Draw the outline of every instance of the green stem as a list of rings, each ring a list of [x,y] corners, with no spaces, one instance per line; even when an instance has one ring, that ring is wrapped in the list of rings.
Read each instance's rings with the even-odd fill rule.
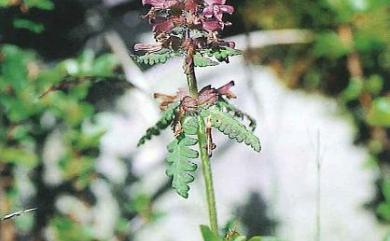
[[[199,116],[198,119],[199,126],[198,133],[198,139],[200,152],[200,156],[202,164],[202,170],[204,178],[206,190],[207,203],[208,205],[209,218],[211,229],[214,233],[218,234],[218,230],[217,213],[214,188],[213,185],[212,170],[208,153],[207,148],[207,135],[205,131],[205,122],[203,118]]]
[[[207,137],[205,123],[205,119],[199,116],[198,119],[198,123],[199,127],[197,135],[199,144],[200,155],[202,167],[206,190],[206,194],[208,209],[210,226],[212,231],[218,235],[217,209],[216,208],[215,194],[213,185],[212,170],[208,153],[207,148]],[[193,63],[193,58],[190,65],[189,65],[186,72],[189,91],[193,98],[198,98],[198,90],[196,77],[195,73],[195,69]]]

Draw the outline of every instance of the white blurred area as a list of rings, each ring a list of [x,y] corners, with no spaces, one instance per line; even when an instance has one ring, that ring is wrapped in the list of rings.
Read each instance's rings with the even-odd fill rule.
[[[365,166],[368,155],[366,150],[353,145],[354,130],[347,116],[343,116],[335,101],[318,95],[289,90],[283,86],[271,70],[260,66],[250,66],[240,57],[233,57],[231,63],[197,70],[200,87],[211,84],[216,88],[233,79],[236,84],[233,90],[239,98],[232,102],[241,109],[255,117],[258,125],[255,133],[261,138],[263,150],[259,155],[243,144],[232,144],[222,152],[216,152],[212,161],[219,219],[219,223],[223,224],[232,217],[232,211],[239,205],[244,204],[251,192],[259,192],[268,204],[267,214],[279,223],[274,234],[287,241],[304,241],[315,240],[316,227],[317,159],[318,153],[322,164],[321,171],[321,241],[345,240],[352,241],[379,241],[384,237],[385,231],[377,222],[372,211],[365,210],[363,205],[373,197],[374,193],[375,170]],[[143,178],[139,188],[148,193],[153,193],[166,179],[163,159],[166,154],[165,147],[172,137],[169,130],[137,150],[136,145],[139,138],[149,126],[153,125],[158,117],[158,104],[151,99],[152,92],[173,93],[180,87],[185,87],[185,81],[180,60],[173,60],[164,65],[157,66],[145,72],[144,80],[148,81],[148,90],[149,96],[136,90],[129,91],[118,103],[118,111],[103,118],[109,129],[102,142],[102,151],[98,166],[114,182],[122,182],[126,173],[121,157],[131,154],[135,155],[133,166],[137,174]],[[171,191],[158,200],[156,208],[168,214],[157,223],[146,226],[139,230],[136,241],[156,240],[163,241],[201,241],[198,225],[208,223],[202,176],[199,175],[195,182],[191,185],[190,198],[186,201]],[[225,146],[229,140],[215,131],[217,147]],[[246,37],[239,36],[235,38],[239,47],[246,46]]]

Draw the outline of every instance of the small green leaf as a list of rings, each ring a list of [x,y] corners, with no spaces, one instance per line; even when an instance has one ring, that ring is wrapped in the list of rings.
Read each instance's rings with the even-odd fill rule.
[[[251,238],[247,241],[263,241],[263,240],[260,236],[256,236]]]
[[[211,106],[210,108],[201,110],[201,115],[206,118],[210,116],[212,126],[220,131],[226,135],[231,139],[235,139],[238,142],[243,142],[248,145],[252,147],[255,151],[260,152],[261,148],[260,140],[254,135],[252,131],[248,130],[245,126],[236,119],[231,114],[223,112],[215,106]]]
[[[172,123],[175,118],[176,111],[179,105],[179,102],[177,102],[169,105],[167,109],[163,112],[161,117],[160,119],[154,126],[147,129],[146,134],[142,137],[140,139],[137,145],[138,147],[144,144],[147,140],[151,140],[152,137],[160,135],[160,131],[165,129]]]
[[[196,117],[197,116],[188,116],[184,119],[183,124],[183,129],[186,134],[191,135],[196,135],[198,131],[198,121]]]
[[[208,226],[204,225],[200,225],[200,228],[202,236],[204,241],[221,241],[220,239]]]
[[[377,126],[390,127],[390,97],[379,97],[374,100],[368,112],[367,116],[367,120],[370,125]]]
[[[201,54],[198,53],[194,55],[194,61],[195,67],[202,67],[215,66],[219,64],[219,63],[208,58],[201,55]]]
[[[175,53],[172,51],[168,49],[163,49],[156,52],[148,53],[142,56],[135,56],[136,59],[138,63],[149,64],[147,65],[161,64],[166,63],[166,61],[170,58],[175,56]]]
[[[15,28],[24,29],[26,29],[32,32],[37,33],[41,33],[44,29],[44,25],[40,23],[39,23],[26,19],[25,19],[18,18],[13,20],[13,24]]]
[[[194,177],[192,173],[197,169],[197,165],[188,160],[198,158],[199,153],[189,147],[193,146],[197,144],[197,140],[191,137],[187,136],[185,132],[181,133],[175,140],[170,143],[167,148],[168,152],[167,160],[168,166],[166,173],[168,176],[172,178],[172,186],[180,196],[184,198],[188,198],[189,186],[188,184],[194,181]]]
[[[237,56],[242,54],[243,53],[239,50],[227,47],[221,47],[221,48],[210,50],[209,49],[208,54],[210,57],[212,56],[218,60],[219,62],[228,61],[229,57]]]
[[[218,100],[217,105],[220,109],[224,111],[225,110],[228,112],[232,112],[232,113],[234,116],[239,118],[242,119],[246,118],[249,122],[249,126],[252,131],[253,131],[256,129],[257,125],[255,119],[248,114],[242,111],[233,105],[231,104],[223,98],[222,97]]]

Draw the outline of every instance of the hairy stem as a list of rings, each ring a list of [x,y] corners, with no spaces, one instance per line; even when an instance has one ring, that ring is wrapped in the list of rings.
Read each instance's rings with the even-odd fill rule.
[[[199,144],[200,155],[202,166],[202,170],[204,178],[205,183],[207,203],[208,207],[209,219],[211,229],[214,233],[218,234],[217,210],[216,207],[215,194],[213,184],[212,171],[209,157],[207,149],[207,137],[205,125],[205,120],[199,116],[198,119],[198,123],[199,127],[197,135]],[[187,80],[189,91],[192,97],[195,98],[198,96],[197,82],[194,67],[193,61],[193,57],[189,57],[191,58],[188,65],[184,68],[186,69]]]

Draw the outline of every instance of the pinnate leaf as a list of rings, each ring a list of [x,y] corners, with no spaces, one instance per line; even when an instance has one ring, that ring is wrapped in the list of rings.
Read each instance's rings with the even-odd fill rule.
[[[186,117],[183,123],[183,127],[184,131],[173,141],[167,146],[168,152],[167,160],[168,166],[166,173],[168,176],[172,178],[172,186],[180,196],[184,198],[188,198],[190,188],[189,183],[193,182],[194,178],[193,174],[197,168],[196,164],[190,161],[190,159],[198,158],[199,154],[198,151],[192,149],[189,147],[196,145],[198,140],[189,136],[194,133],[194,130],[197,130],[197,125],[194,124],[195,117]]]
[[[147,65],[161,64],[166,63],[168,59],[175,56],[175,53],[172,51],[168,49],[163,49],[156,52],[148,53],[144,54],[146,55],[139,56],[135,56],[136,59],[138,63],[149,64]]]
[[[202,67],[215,66],[219,64],[219,63],[208,58],[203,56],[200,54],[195,54],[194,57],[194,63],[196,67]]]
[[[254,135],[252,131],[248,130],[240,121],[235,118],[230,114],[222,111],[214,105],[208,108],[201,111],[201,115],[205,118],[210,117],[211,122],[212,126],[220,131],[226,135],[231,139],[235,139],[238,142],[243,142],[248,145],[252,147],[255,151],[260,152],[261,148],[260,140]]]
[[[152,137],[160,135],[160,131],[166,129],[173,121],[175,119],[176,111],[179,105],[179,101],[174,103],[170,104],[166,110],[162,113],[161,117],[157,123],[153,126],[148,129],[147,128],[146,134],[142,137],[140,139],[137,145],[138,146],[140,146],[144,144],[147,140],[151,140]]]
[[[208,54],[211,58],[212,56],[220,62],[227,61],[229,58],[230,57],[241,55],[243,53],[239,50],[227,47],[222,47],[218,49],[209,50]]]

